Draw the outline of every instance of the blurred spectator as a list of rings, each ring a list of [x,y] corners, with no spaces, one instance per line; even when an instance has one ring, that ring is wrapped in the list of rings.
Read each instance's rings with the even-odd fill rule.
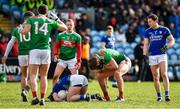
[[[8,37],[3,36],[1,37],[0,38],[0,50],[2,57],[4,55],[8,42],[9,38],[8,40]]]
[[[126,36],[122,29],[120,28],[119,27],[117,31],[115,31],[115,37],[117,42],[121,42],[125,43],[126,41]]]
[[[138,81],[142,81],[143,77],[142,79],[143,75],[142,69],[143,57],[143,46],[144,40],[145,39],[141,38],[141,42],[135,47],[134,52],[135,59],[135,63],[138,67],[137,77]]]
[[[107,26],[106,33],[106,35],[102,37],[101,42],[101,47],[102,49],[107,48],[109,48],[114,49],[115,39],[114,35],[113,34],[114,30],[112,26],[108,25],[110,26]]]
[[[175,24],[174,23],[170,23],[169,26],[169,28],[174,38],[178,38],[176,35]]]
[[[81,58],[82,62],[81,65],[80,74],[84,74],[89,80],[89,63],[88,63],[90,56],[90,46],[89,42],[90,40],[88,36],[84,36],[84,38],[82,40],[82,53]],[[84,70],[85,67],[85,72],[83,72]]]
[[[86,31],[86,36],[89,37],[90,49],[92,46],[92,38],[91,33],[91,29],[87,28]]]
[[[146,26],[145,27],[145,22],[142,20],[141,20],[137,28],[138,29],[138,33],[142,38],[145,34]]]
[[[126,33],[126,38],[128,43],[131,43],[135,41],[136,35],[135,30],[133,28],[129,28],[127,32]]]
[[[82,17],[78,20],[77,21],[76,27],[77,31],[82,30],[84,31],[88,28],[92,28],[92,25],[88,19],[88,18],[87,14],[84,13],[80,16]]]

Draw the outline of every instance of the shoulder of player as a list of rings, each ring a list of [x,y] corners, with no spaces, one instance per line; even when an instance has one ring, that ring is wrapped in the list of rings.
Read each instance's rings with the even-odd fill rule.
[[[58,33],[58,36],[60,36],[66,33],[65,32],[65,31]]]
[[[74,35],[80,37],[82,36],[78,34],[79,33],[73,32]]]
[[[169,30],[169,28],[165,26],[161,26],[161,24],[159,28],[165,30]]]
[[[145,32],[149,31],[153,28],[150,27],[146,29]]]
[[[47,18],[45,19],[49,22],[56,22],[54,20]]]
[[[31,18],[39,18],[39,16],[30,16],[32,17],[28,17]]]

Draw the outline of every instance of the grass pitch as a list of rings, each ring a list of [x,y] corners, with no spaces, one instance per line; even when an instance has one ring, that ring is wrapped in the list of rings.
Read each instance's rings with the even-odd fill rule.
[[[109,88],[108,88],[111,99],[111,101],[107,102],[100,101],[84,102],[86,101],[76,102],[46,102],[45,106],[42,106],[38,105],[34,106],[30,105],[31,99],[31,94],[30,92],[28,98],[29,102],[23,102],[21,101],[20,92],[20,83],[16,82],[12,82],[8,83],[0,83],[0,108],[62,108],[60,109],[67,108],[72,108],[83,109],[92,108],[90,109],[111,108],[180,108],[180,82],[171,82],[170,85],[170,91],[171,101],[169,102],[165,102],[164,99],[164,92],[162,87],[163,101],[161,102],[157,102],[156,99],[156,94],[154,89],[153,82],[144,82],[140,83],[134,82],[125,82],[125,95],[126,101],[122,103],[119,103],[115,102],[115,99],[118,94],[118,92],[117,88],[113,88],[112,89],[110,81],[108,84]],[[99,86],[97,81],[93,81],[89,83],[88,93],[100,93],[102,96],[102,93]],[[49,84],[46,96],[47,97],[51,91],[52,86],[51,85],[51,80],[48,81]]]

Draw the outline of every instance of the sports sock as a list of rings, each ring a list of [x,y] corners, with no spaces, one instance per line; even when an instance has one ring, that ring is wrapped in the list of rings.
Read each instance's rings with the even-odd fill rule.
[[[86,95],[80,95],[80,100],[82,100],[86,99]]]
[[[124,98],[124,93],[122,92],[119,93],[119,98],[123,98],[122,99]]]
[[[169,96],[169,91],[165,91],[165,96]]]
[[[44,98],[45,93],[41,93],[41,98]]]
[[[91,99],[96,99],[96,95],[95,94],[91,94],[93,95],[90,95]]]
[[[33,98],[37,98],[37,92],[36,91],[32,91],[32,94]]]
[[[157,92],[157,97],[159,98],[163,97],[162,96],[160,92]]]

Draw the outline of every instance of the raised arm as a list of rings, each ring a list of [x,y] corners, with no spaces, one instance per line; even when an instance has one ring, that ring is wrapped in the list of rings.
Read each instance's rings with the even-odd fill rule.
[[[24,24],[24,27],[20,33],[23,35],[28,33],[29,31],[30,33],[31,25],[29,24]]]

